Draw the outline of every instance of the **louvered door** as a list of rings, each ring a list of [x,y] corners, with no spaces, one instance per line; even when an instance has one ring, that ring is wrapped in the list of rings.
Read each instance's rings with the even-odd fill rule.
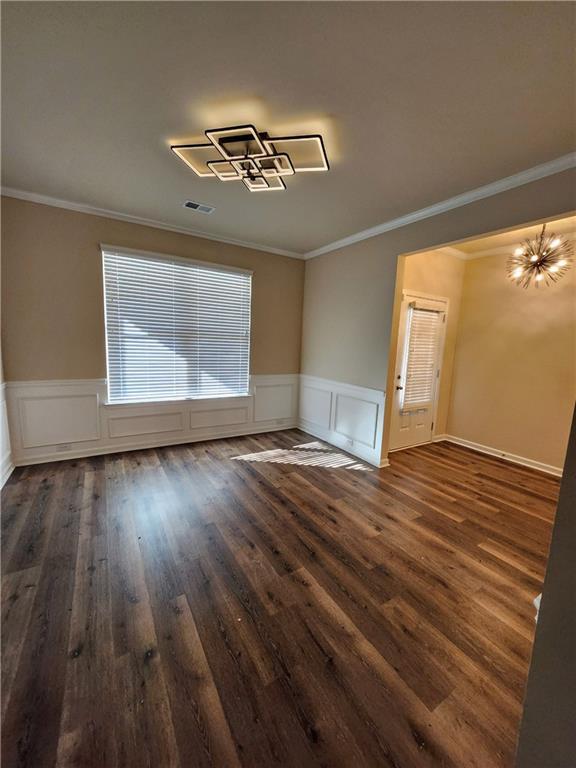
[[[401,312],[396,374],[393,398],[390,445],[391,450],[429,442],[432,436],[434,416],[438,394],[446,312],[446,300],[426,298],[405,294]]]

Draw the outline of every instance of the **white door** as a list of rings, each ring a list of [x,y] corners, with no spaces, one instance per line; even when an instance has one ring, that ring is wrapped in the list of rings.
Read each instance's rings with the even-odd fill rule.
[[[447,306],[447,300],[420,296],[405,292],[401,308],[396,369],[391,420],[390,451],[431,441],[438,396]]]

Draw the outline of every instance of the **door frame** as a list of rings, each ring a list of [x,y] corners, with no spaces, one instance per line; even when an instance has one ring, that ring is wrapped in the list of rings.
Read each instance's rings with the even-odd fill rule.
[[[399,368],[404,366],[404,358],[407,310],[410,302],[419,299],[434,302],[444,306],[439,311],[444,315],[437,353],[436,366],[438,373],[434,387],[434,398],[432,408],[432,426],[429,440],[410,446],[395,448],[388,447],[388,452],[403,450],[416,445],[424,445],[433,442],[436,432],[440,390],[444,374],[444,368],[443,364],[449,308],[449,298],[406,288],[402,290],[396,349],[396,367],[394,373],[394,380],[396,382]],[[396,390],[393,390],[389,440],[391,441],[395,417],[395,404]]]

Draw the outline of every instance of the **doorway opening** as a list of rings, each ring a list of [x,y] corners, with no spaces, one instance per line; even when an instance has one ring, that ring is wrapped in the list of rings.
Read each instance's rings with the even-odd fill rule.
[[[543,223],[550,242],[567,240],[573,250],[576,243],[576,215],[572,215],[401,257],[395,314],[397,331],[391,350],[391,366],[388,393],[388,450],[395,451],[445,440],[558,476],[562,473],[576,391],[576,264],[563,259],[554,267],[551,280],[535,271],[534,280],[526,288],[514,260],[521,260],[523,247],[527,249],[526,263],[535,256],[528,248],[541,242]]]

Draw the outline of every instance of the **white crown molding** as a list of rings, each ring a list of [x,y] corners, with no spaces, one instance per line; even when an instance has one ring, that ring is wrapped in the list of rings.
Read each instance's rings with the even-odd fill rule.
[[[156,220],[144,218],[129,214],[95,207],[87,204],[73,202],[35,193],[3,186],[1,190],[1,195],[31,202],[61,208],[78,212],[164,230],[208,240],[245,248],[267,252],[271,254],[285,256],[298,259],[304,259],[304,254],[245,241],[221,237],[192,229],[170,225]]]
[[[170,225],[154,220],[64,200],[13,188],[3,187],[1,191],[2,195],[22,200],[51,206],[169,231],[240,247],[248,248],[297,259],[310,259],[408,225],[449,211],[576,167],[576,151],[553,160],[413,212],[369,228],[305,253],[300,253],[259,244],[217,236],[191,229]],[[461,254],[460,258],[470,258]]]
[[[435,204],[383,223],[328,244],[304,254],[304,259],[310,259],[408,225],[452,210],[538,180],[576,167],[576,151],[553,160],[456,196]]]
[[[461,260],[468,260],[473,257],[466,253],[455,247],[451,246],[444,246],[439,248],[434,248],[435,252],[450,256],[457,258]]]
[[[498,256],[510,254],[517,245],[514,243],[495,247],[462,255],[460,258],[467,260],[473,260],[493,256]],[[567,240],[570,242],[576,242],[576,233],[566,232],[557,232],[560,234]],[[552,230],[554,229],[553,222],[549,225]]]

